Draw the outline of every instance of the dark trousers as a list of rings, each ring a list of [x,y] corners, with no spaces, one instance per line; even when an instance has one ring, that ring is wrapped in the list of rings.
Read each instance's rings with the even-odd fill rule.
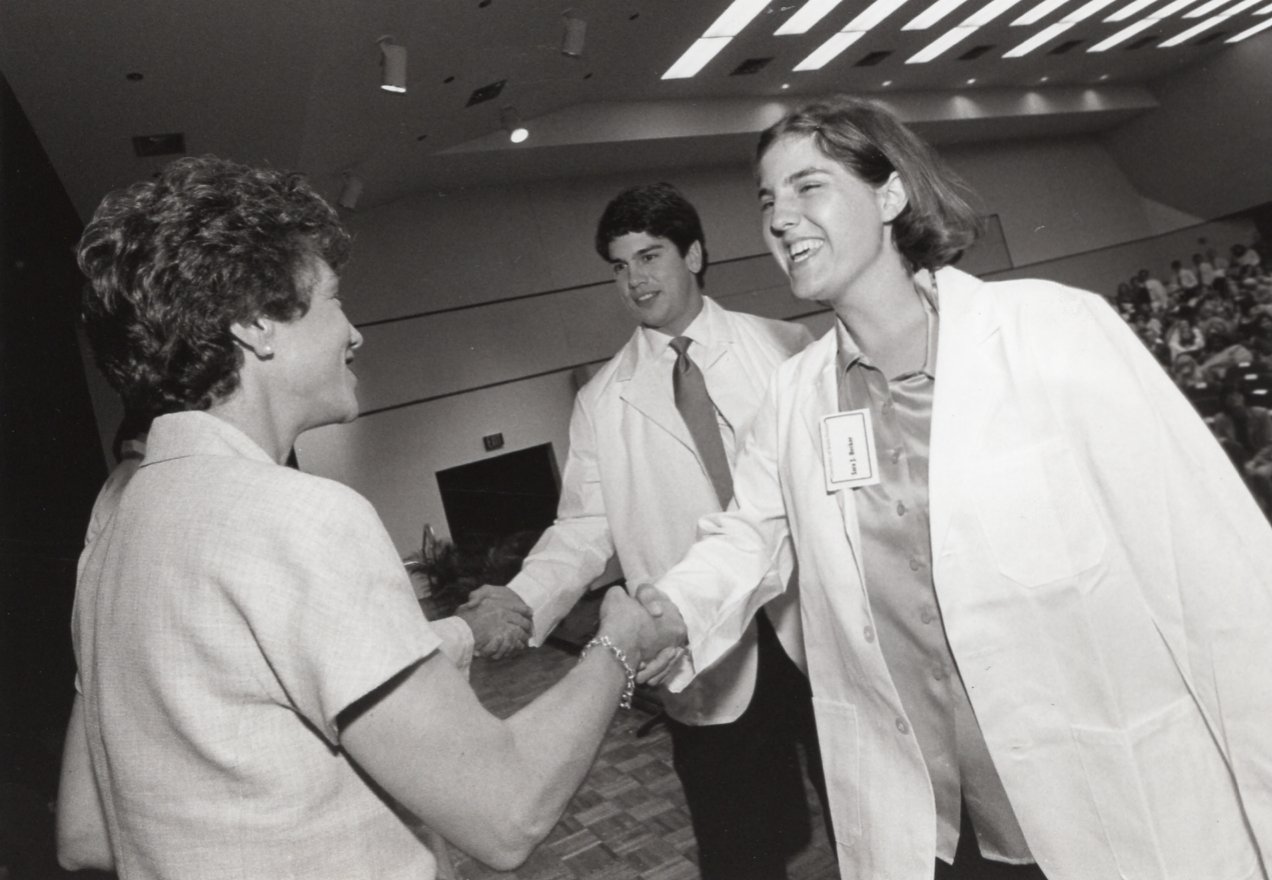
[[[749,706],[736,721],[722,725],[689,726],[669,719],[675,768],[683,787],[697,843],[699,867],[703,880],[769,880],[786,878],[786,860],[810,842],[812,827],[797,746],[804,745],[810,775],[821,799],[828,829],[829,821],[808,680],[786,654],[764,612],[757,615],[758,647],[756,686]]]
[[[981,855],[975,839],[975,832],[965,807],[962,812],[959,841],[956,851],[954,864],[950,865],[937,859],[933,880],[1046,880],[1044,873],[1036,864],[1014,865],[986,859]]]

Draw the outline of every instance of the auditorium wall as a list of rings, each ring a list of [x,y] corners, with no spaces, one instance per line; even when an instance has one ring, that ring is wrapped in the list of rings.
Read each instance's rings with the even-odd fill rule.
[[[356,237],[355,255],[342,280],[348,310],[367,340],[356,364],[363,415],[356,424],[315,430],[302,437],[297,450],[303,468],[346,482],[373,500],[403,553],[416,548],[423,523],[448,533],[434,474],[439,470],[547,442],[564,465],[575,367],[601,362],[621,345],[632,329],[610,280],[610,270],[593,249],[594,224],[609,197],[627,184],[665,178],[680,186],[702,213],[712,262],[706,289],[730,307],[778,317],[800,316],[817,333],[829,327],[830,318],[789,297],[783,277],[764,252],[749,169],[743,166],[538,182],[430,193],[352,215],[348,222]],[[1096,138],[1075,138],[994,145],[963,145],[942,152],[980,195],[979,209],[998,216],[1013,263],[1030,264],[1149,235],[1154,231],[1141,198]],[[481,437],[502,432],[505,448],[486,453]]]

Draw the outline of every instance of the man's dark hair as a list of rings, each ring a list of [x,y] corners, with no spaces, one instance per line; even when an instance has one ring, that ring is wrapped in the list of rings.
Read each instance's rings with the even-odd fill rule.
[[[82,235],[78,250],[79,265],[89,281],[83,300],[83,320],[100,369],[123,398],[127,410],[144,418],[172,411],[205,409],[237,389],[243,353],[230,332],[231,325],[260,317],[289,322],[308,312],[314,259],[323,259],[336,272],[347,259],[350,241],[335,212],[298,174],[252,168],[209,156],[173,161],[156,178],[107,195]]]
[[[928,145],[903,125],[892,113],[873,101],[841,95],[802,106],[762,132],[756,151],[756,168],[767,152],[782,137],[811,137],[819,150],[873,188],[885,183],[895,171],[904,185],[909,201],[892,223],[893,242],[911,269],[938,269],[956,261],[980,236],[983,224],[965,196],[967,188]]]
[[[610,260],[609,245],[616,239],[630,233],[642,233],[671,240],[683,258],[695,241],[700,243],[702,254],[702,267],[695,275],[700,287],[703,283],[708,265],[705,237],[700,219],[693,205],[670,183],[659,183],[634,186],[624,190],[608,203],[598,223],[595,240],[596,252],[606,261]]]

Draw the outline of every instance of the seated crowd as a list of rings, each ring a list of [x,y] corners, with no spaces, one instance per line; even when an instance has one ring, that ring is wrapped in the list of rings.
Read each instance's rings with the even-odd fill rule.
[[[1144,269],[1118,285],[1114,305],[1199,411],[1244,478],[1262,509],[1272,519],[1272,276],[1259,255],[1268,251],[1262,242],[1231,245],[1228,258],[1200,238],[1200,251],[1192,255],[1191,268],[1173,260],[1170,275],[1164,282]]]

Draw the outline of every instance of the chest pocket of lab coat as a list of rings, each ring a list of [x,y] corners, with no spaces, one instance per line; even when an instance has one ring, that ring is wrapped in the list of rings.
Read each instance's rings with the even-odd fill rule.
[[[1070,578],[1094,566],[1104,554],[1106,539],[1104,527],[1072,453],[1061,440],[1053,440],[979,460],[972,468],[969,487],[988,546],[1000,573],[1023,586],[1034,587]]]

